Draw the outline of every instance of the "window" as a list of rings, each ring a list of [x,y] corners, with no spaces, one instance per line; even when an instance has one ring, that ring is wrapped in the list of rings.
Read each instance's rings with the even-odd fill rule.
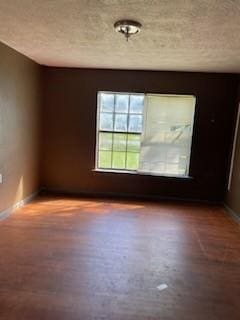
[[[187,176],[189,173],[189,169],[192,135],[195,106],[195,97],[188,95],[164,95],[125,93],[99,92],[98,97],[97,138],[96,161],[96,168],[106,170],[131,171],[141,173],[146,173],[160,175]]]

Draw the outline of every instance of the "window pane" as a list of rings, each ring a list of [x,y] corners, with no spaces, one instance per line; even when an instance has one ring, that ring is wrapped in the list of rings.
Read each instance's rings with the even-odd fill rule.
[[[191,148],[192,134],[195,105],[195,97],[191,96],[163,95],[146,95],[146,111],[147,115],[144,124],[144,134],[141,145],[139,171],[151,172],[158,174],[179,176],[180,175],[188,175]]]
[[[102,150],[112,150],[112,135],[113,135],[112,133],[100,132],[99,135],[99,149]]]
[[[187,175],[188,173],[188,169],[187,165],[189,162],[188,156],[184,155],[182,155],[181,157],[180,155],[179,166],[179,173],[183,175]]]
[[[114,137],[113,150],[116,151],[126,151],[127,138],[127,134],[115,133],[114,132]]]
[[[126,169],[131,170],[136,170],[138,169],[139,161],[139,153],[134,153],[128,152],[127,155],[127,162]]]
[[[113,112],[114,110],[114,94],[101,93],[100,96],[100,108],[101,106],[100,111],[103,112]]]
[[[132,152],[139,152],[140,150],[140,139],[141,135],[139,134],[128,134],[127,149],[128,153],[129,151]]]
[[[178,175],[179,173],[179,168],[178,164],[171,163],[167,163],[166,166],[166,168],[167,174],[172,175]]]
[[[115,112],[122,113],[127,113],[128,111],[128,107],[129,97],[128,95],[118,94],[116,95],[116,99]]]
[[[142,115],[129,115],[129,126],[128,131],[133,132],[142,132]]]
[[[112,152],[110,151],[99,151],[98,156],[98,168],[111,168]]]
[[[117,169],[125,169],[126,153],[127,152],[120,152],[114,151],[113,154],[113,163],[112,168]]]
[[[181,148],[177,146],[175,146],[174,144],[169,148],[167,149],[166,153],[167,159],[166,159],[168,163],[179,163],[179,161],[181,153]]]
[[[100,130],[104,130],[111,131],[113,130],[113,114],[105,113],[101,113],[100,116]]]
[[[117,131],[127,131],[127,115],[123,114],[116,114],[115,117],[115,123],[114,130]]]
[[[144,101],[144,95],[131,95],[130,98],[130,113],[143,113]]]

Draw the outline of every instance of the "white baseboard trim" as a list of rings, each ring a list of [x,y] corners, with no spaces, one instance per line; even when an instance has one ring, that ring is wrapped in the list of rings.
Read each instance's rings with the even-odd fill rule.
[[[12,206],[8,208],[7,209],[0,212],[0,221],[6,218],[12,214],[15,210],[22,207],[33,200],[39,193],[41,191],[38,191],[31,194],[27,197],[20,201],[16,203]]]
[[[231,216],[234,221],[240,224],[240,215],[237,213],[224,203],[224,207],[227,214]]]

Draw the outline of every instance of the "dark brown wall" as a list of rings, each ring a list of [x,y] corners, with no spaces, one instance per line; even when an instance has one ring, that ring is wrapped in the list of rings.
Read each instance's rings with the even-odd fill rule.
[[[44,91],[43,116],[43,140],[42,151],[43,159],[41,171],[42,185],[49,189],[77,192],[96,193],[117,193],[135,195],[148,195],[162,197],[172,197],[218,201],[223,199],[229,150],[235,106],[234,100],[237,86],[237,76],[224,74],[211,74],[160,72],[97,70],[56,68],[44,68],[43,75]],[[98,90],[130,92],[144,92],[178,94],[194,94],[197,98],[196,115],[193,141],[191,165],[190,171],[193,179],[159,177],[129,174],[118,174],[93,172],[95,157],[95,134],[97,95]]]
[[[37,190],[39,187],[39,165],[38,161],[39,157],[39,115],[40,99],[41,95],[40,90],[40,67],[36,64],[20,54],[1,43],[0,44],[0,172],[3,176],[3,184],[0,184],[0,212],[8,208]]]
[[[227,206],[240,216],[240,127],[239,125],[238,131],[234,160],[233,167],[231,184],[230,189],[227,193],[226,198],[226,202]],[[237,106],[240,102],[240,79],[239,77],[238,95],[236,104]]]

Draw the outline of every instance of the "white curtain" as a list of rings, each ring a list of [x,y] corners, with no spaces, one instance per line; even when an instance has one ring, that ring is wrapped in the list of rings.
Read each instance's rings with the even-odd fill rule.
[[[193,124],[195,105],[195,96],[175,95],[156,95],[146,94],[145,99],[144,130],[142,136],[139,167],[139,171],[167,175],[189,175],[189,166],[191,147]]]

